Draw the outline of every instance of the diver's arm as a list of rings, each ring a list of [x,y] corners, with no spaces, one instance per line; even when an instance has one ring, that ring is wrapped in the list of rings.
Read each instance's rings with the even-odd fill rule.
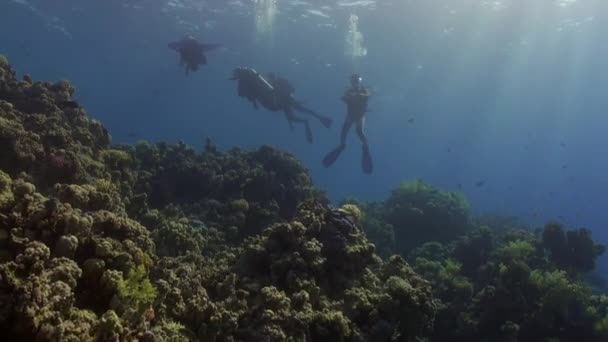
[[[369,91],[365,88],[362,88],[364,89],[357,94],[360,96],[365,97],[369,97],[370,95]]]

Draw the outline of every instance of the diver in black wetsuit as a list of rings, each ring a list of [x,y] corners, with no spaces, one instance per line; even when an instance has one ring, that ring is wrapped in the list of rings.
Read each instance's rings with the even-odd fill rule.
[[[362,168],[365,173],[370,174],[373,170],[373,164],[366,136],[364,131],[365,115],[367,111],[368,100],[370,95],[368,91],[362,84],[362,78],[357,74],[351,75],[351,86],[342,97],[342,101],[346,103],[347,109],[347,114],[342,128],[341,135],[340,145],[326,155],[323,161],[323,165],[327,167],[331,166],[338,158],[346,146],[346,139],[349,131],[353,124],[355,124],[357,134],[362,144]]]
[[[178,41],[169,43],[168,47],[176,51],[180,54],[180,65],[185,67],[185,72],[187,76],[192,71],[197,71],[200,65],[203,65],[207,63],[207,59],[205,53],[221,46],[217,44],[203,44],[199,42],[192,36],[188,35]]]
[[[292,129],[294,123],[302,123],[305,127],[307,142],[312,143],[312,132],[308,120],[295,115],[295,111],[308,114],[316,118],[326,127],[330,127],[332,122],[330,118],[322,116],[310,109],[306,107],[293,96],[295,89],[288,80],[277,77],[271,73],[267,79],[252,68],[241,67],[234,69],[232,78],[229,79],[238,81],[237,89],[239,97],[243,97],[250,101],[257,110],[261,105],[268,110],[275,112],[282,111]]]

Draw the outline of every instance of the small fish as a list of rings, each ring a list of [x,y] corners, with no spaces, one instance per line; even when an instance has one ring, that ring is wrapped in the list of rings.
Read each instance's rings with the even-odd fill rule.
[[[568,165],[567,164],[563,164],[561,167],[561,169],[567,169]]]
[[[484,185],[486,181],[485,180],[481,180],[475,183],[476,188],[477,187],[481,187],[484,186]]]
[[[75,101],[62,101],[57,104],[59,108],[63,109],[66,108],[70,108],[75,109],[80,107],[78,103]]]
[[[562,141],[561,143],[560,141],[560,146],[563,148],[565,148],[567,145]]]
[[[411,117],[413,118],[410,118],[406,121],[410,124],[413,124],[415,122],[415,118]]]
[[[448,154],[449,153],[452,151],[451,147],[448,147],[447,150]]]

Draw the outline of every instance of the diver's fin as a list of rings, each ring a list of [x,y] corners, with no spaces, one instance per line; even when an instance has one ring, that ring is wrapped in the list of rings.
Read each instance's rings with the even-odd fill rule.
[[[338,146],[338,147],[328,153],[324,158],[322,162],[323,166],[327,168],[331,166],[338,158],[344,149],[344,147],[340,146]]]
[[[307,122],[305,126],[306,138],[309,143],[312,143],[313,141],[312,132],[309,124]]]
[[[219,44],[200,44],[204,52],[214,50],[222,46]]]
[[[362,168],[363,172],[367,174],[371,174],[373,170],[373,163],[369,148],[367,144],[363,146],[362,151]]]

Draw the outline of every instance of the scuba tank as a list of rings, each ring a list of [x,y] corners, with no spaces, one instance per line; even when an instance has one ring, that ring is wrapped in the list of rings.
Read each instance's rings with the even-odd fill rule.
[[[267,88],[267,90],[271,92],[275,90],[274,89],[273,85],[269,82],[259,73],[254,69],[250,69],[250,71],[252,75],[252,77],[255,81],[256,82],[263,87]]]

